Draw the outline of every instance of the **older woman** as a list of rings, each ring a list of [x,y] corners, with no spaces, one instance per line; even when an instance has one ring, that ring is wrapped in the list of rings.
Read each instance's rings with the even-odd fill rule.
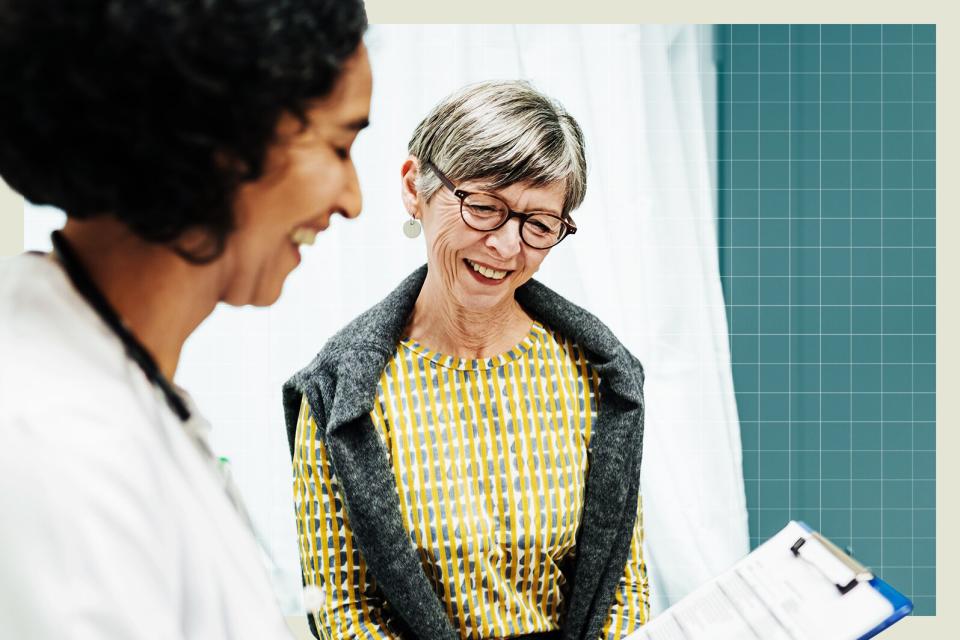
[[[332,338],[312,363],[286,383],[284,402],[295,471],[295,494],[305,581],[318,595],[315,633],[322,637],[502,638],[542,634],[567,638],[620,637],[646,622],[648,609],[638,489],[643,427],[642,367],[599,320],[531,278],[554,246],[577,231],[570,214],[585,197],[586,167],[582,135],[576,121],[557,104],[522,82],[471,85],[443,100],[415,129],[402,170],[401,197],[410,218],[403,230],[409,237],[425,231],[428,264],[405,279],[395,291]]]
[[[360,0],[251,0],[244,2],[7,0],[0,13],[0,175],[31,202],[59,206],[68,216],[50,254],[23,254],[0,264],[0,638],[42,640],[58,638],[209,640],[290,638],[239,497],[209,448],[209,425],[174,379],[183,343],[218,303],[268,305],[278,298],[285,279],[300,261],[300,245],[310,243],[335,213],[356,217],[362,201],[348,149],[370,113],[371,73],[362,39],[367,20]]]

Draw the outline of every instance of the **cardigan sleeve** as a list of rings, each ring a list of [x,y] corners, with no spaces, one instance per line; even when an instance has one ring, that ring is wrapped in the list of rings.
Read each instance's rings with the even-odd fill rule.
[[[325,445],[318,435],[317,425],[305,396],[301,401],[293,450],[294,492],[299,548],[305,586],[316,586],[319,594],[318,609],[308,612],[315,635],[322,640],[330,638],[397,638],[390,630],[384,610],[384,600],[379,594],[362,556],[355,544],[340,489],[328,459]]]
[[[642,547],[644,537],[642,511],[642,495],[638,494],[637,511],[628,559],[624,571],[614,595],[614,601],[602,632],[602,638],[613,640],[627,636],[649,620],[650,613],[648,577]]]

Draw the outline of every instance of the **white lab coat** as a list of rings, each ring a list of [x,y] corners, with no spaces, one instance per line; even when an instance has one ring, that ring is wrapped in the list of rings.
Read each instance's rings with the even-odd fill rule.
[[[185,426],[168,408],[163,397],[125,355],[120,342],[75,291],[60,267],[47,256],[25,255],[0,261],[0,638],[14,640],[117,639],[277,639],[290,637],[274,596],[255,540],[227,497],[220,477],[185,432],[185,427],[206,431],[201,417]]]

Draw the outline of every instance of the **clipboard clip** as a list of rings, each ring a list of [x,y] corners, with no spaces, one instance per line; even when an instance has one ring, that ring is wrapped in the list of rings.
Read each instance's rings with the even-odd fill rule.
[[[867,582],[874,577],[867,569],[844,553],[829,541],[815,532],[811,532],[809,538],[804,536],[799,537],[790,549],[793,555],[808,562],[816,568],[829,580],[835,585],[841,595],[845,595],[861,582]]]

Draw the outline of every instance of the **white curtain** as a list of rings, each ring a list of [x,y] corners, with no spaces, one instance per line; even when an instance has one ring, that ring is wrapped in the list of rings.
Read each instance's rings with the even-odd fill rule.
[[[355,222],[336,219],[288,281],[280,302],[269,310],[219,308],[187,344],[177,381],[192,392],[215,426],[215,446],[230,462],[277,567],[278,594],[289,613],[299,610],[299,570],[287,453],[279,391],[282,381],[311,358],[329,336],[350,319],[382,297],[424,260],[423,240],[409,241],[400,232],[405,216],[399,198],[399,171],[411,130],[439,99],[466,83],[488,79],[522,78],[563,103],[585,129],[590,167],[586,203],[574,214],[581,231],[549,254],[538,278],[599,316],[644,363],[647,374],[647,425],[643,466],[646,548],[656,612],[746,554],[748,542],[739,432],[729,360],[726,321],[718,270],[715,193],[715,74],[708,26],[411,26],[373,26],[367,38],[374,74],[372,126],[359,137],[354,153],[364,193],[364,212]],[[27,248],[39,247],[49,217],[27,214]]]

